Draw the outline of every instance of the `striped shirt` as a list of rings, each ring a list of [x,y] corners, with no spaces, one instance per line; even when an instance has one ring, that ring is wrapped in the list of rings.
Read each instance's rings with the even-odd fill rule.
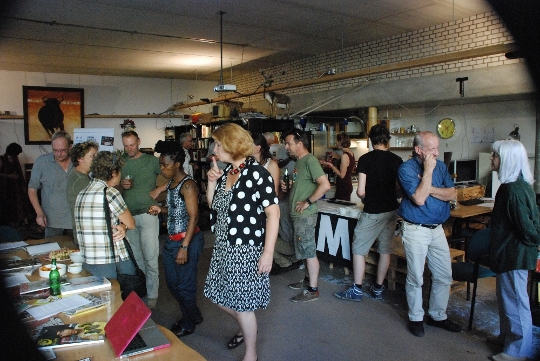
[[[87,187],[80,192],[76,199],[74,213],[78,240],[80,247],[81,255],[85,258],[85,262],[89,264],[104,264],[115,263],[110,243],[107,227],[105,220],[104,203],[104,190],[107,186],[106,196],[109,204],[112,225],[118,224],[118,216],[126,211],[127,207],[119,191],[112,187],[108,187],[104,180],[97,179],[93,179]],[[114,242],[116,258],[116,261],[122,261],[130,259],[123,242]]]

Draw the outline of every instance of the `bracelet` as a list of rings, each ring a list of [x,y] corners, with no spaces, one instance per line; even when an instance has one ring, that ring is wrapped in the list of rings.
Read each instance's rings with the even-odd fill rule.
[[[311,207],[312,203],[309,198],[310,197],[308,197],[305,202],[307,202]]]
[[[184,246],[183,244],[179,246],[181,247],[179,248],[183,249],[188,250],[188,246]]]

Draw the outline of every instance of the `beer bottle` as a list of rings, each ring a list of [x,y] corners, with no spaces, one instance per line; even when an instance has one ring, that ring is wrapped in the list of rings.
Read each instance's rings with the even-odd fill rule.
[[[57,258],[52,258],[52,263],[51,270],[49,274],[50,294],[52,296],[57,296],[61,294],[61,283],[60,274],[57,268],[56,259]]]

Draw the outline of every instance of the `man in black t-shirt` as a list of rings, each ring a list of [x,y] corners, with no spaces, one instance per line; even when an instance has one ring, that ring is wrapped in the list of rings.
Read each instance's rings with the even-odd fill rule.
[[[391,135],[386,127],[379,125],[374,125],[369,132],[370,141],[373,145],[374,150],[360,157],[357,167],[358,177],[358,183],[357,194],[365,205],[354,232],[353,252],[354,284],[345,291],[333,293],[337,298],[353,301],[361,301],[363,296],[362,286],[365,270],[365,257],[374,243],[378,239],[378,253],[380,254],[377,272],[376,282],[369,288],[374,299],[382,300],[383,285],[384,279],[388,270],[392,251],[392,240],[397,218],[399,185],[397,181],[398,168],[404,162],[401,158],[388,150],[388,143]]]

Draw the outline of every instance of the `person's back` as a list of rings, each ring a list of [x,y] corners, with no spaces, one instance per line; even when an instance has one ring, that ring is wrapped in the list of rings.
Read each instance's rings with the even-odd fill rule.
[[[397,201],[396,186],[398,168],[403,162],[401,158],[392,152],[374,149],[374,150],[365,154],[359,159],[358,163],[357,172],[366,174],[366,193],[364,201],[364,212],[375,214],[396,210],[399,205]]]

